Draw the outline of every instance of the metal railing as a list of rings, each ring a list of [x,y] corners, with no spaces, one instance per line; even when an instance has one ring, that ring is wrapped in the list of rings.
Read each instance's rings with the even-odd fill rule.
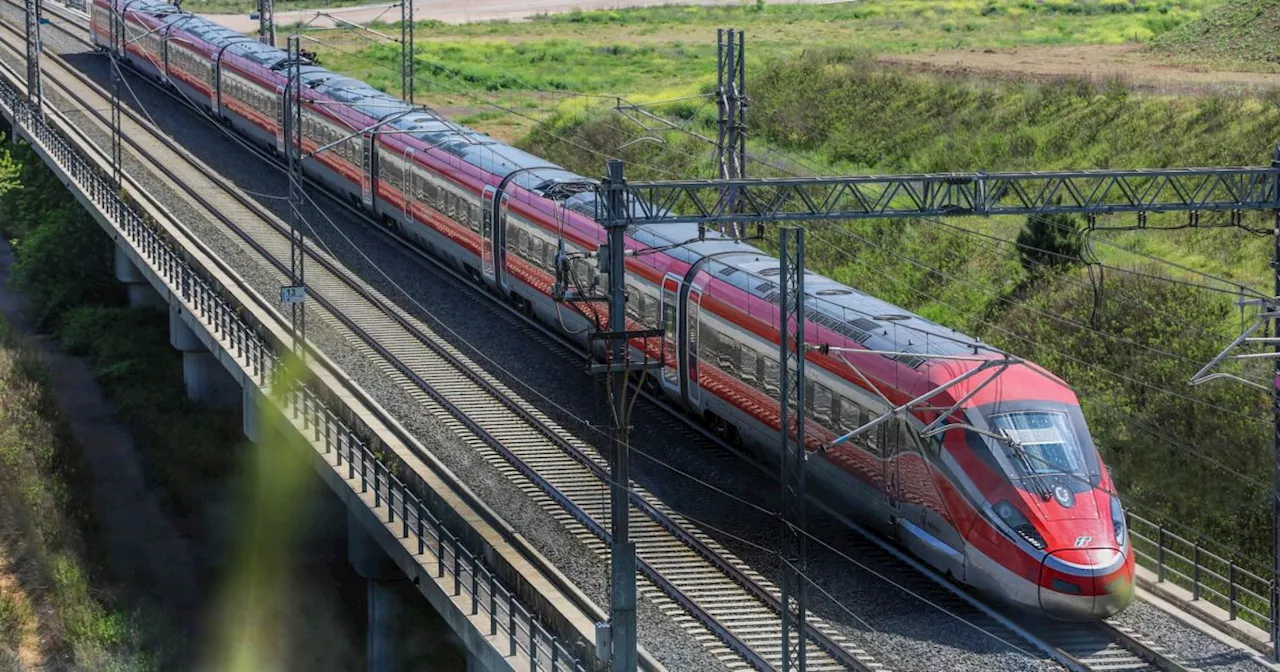
[[[1132,513],[1127,513],[1130,534],[1138,563],[1155,572],[1158,582],[1170,582],[1190,591],[1194,600],[1203,600],[1227,611],[1230,620],[1240,619],[1270,632],[1271,618],[1271,581],[1255,572],[1259,563],[1236,557],[1224,557],[1207,550],[1203,542],[1184,538],[1173,533],[1163,526],[1146,520]]]
[[[584,672],[584,668],[556,636],[549,632],[488,567],[395,474],[324,402],[316,391],[305,385],[293,385],[275,400],[281,411],[297,422],[339,474],[345,466],[347,480],[362,493],[373,492],[375,508],[395,530],[439,583],[453,598],[470,597],[469,615],[487,617],[487,635],[505,639],[505,655],[527,657],[531,672]],[[39,117],[10,83],[0,79],[0,103],[11,113],[15,124],[33,138],[70,178],[70,184],[91,201],[126,241],[153,266],[170,290],[183,298],[193,315],[203,322],[263,392],[269,392],[282,365],[282,360],[225,298],[215,282],[204,277],[184,259],[121,198],[114,186],[65,139]]]

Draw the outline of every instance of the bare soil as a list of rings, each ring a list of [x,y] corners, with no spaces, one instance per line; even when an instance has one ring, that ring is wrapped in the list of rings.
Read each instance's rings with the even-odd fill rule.
[[[1010,49],[973,49],[886,56],[879,59],[882,63],[938,74],[1002,79],[1048,81],[1068,77],[1076,77],[1099,81],[1116,80],[1133,89],[1161,93],[1201,95],[1267,91],[1280,85],[1280,74],[1223,70],[1207,66],[1172,62],[1165,57],[1147,51],[1140,45],[1108,45],[1025,47]]]

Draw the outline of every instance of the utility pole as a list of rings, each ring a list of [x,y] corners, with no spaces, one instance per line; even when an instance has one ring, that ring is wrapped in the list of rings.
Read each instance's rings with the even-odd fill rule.
[[[112,45],[109,51],[112,83],[111,92],[112,158],[113,182],[118,192],[123,186],[121,145],[122,141],[121,126],[121,89],[123,74],[119,63],[125,47],[124,24],[124,11],[119,0],[113,0],[111,11],[111,37]]]
[[[637,667],[636,566],[635,544],[629,538],[630,495],[629,490],[629,418],[627,413],[628,335],[626,330],[625,247],[626,224],[623,215],[627,206],[621,190],[625,183],[622,161],[610,160],[607,164],[607,175],[603,186],[606,191],[606,210],[603,224],[607,234],[608,306],[608,332],[598,335],[608,340],[610,357],[607,366],[607,383],[609,387],[613,421],[613,447],[611,481],[611,613],[612,669],[616,672],[631,672]]]
[[[806,618],[807,604],[806,575],[807,553],[804,533],[806,528],[806,450],[805,413],[804,266],[804,229],[797,227],[784,227],[780,230],[779,249],[779,308],[780,439],[781,443],[782,580],[780,586],[782,611],[781,648],[782,672],[803,672],[806,668]]]
[[[40,62],[40,54],[42,47],[40,35],[41,9],[41,0],[25,0],[25,13],[27,73],[27,93],[28,101],[43,120],[44,115],[42,95],[42,84]]]
[[[415,73],[414,58],[414,11],[413,0],[401,0],[401,53],[402,97],[407,103],[414,104],[414,77]]]
[[[300,37],[292,35],[287,38],[288,68],[285,102],[286,159],[289,185],[290,267],[289,285],[281,287],[281,302],[290,305],[292,347],[296,356],[303,357],[305,346],[305,246],[303,214],[302,133],[302,102]]]
[[[1267,307],[1272,314],[1272,338],[1276,338],[1274,345],[1272,392],[1273,428],[1273,575],[1271,585],[1270,635],[1273,648],[1273,660],[1280,663],[1280,209],[1274,211],[1275,225],[1273,232],[1273,254],[1271,265],[1273,270],[1275,295],[1274,302]],[[1280,168],[1280,144],[1277,144],[1271,167]],[[1280,178],[1274,186],[1276,198],[1280,201]]]
[[[267,45],[275,46],[276,41],[273,0],[257,0],[257,6],[259,22],[259,29],[258,33],[259,41]]]
[[[717,171],[719,179],[738,179],[746,177],[746,116],[744,34],[733,29],[717,29],[717,81],[716,96],[718,113],[717,138],[715,146]],[[735,212],[739,195],[731,186],[723,196],[728,202],[728,212]],[[732,236],[739,239],[745,236],[740,224],[731,223]],[[721,234],[725,232],[722,223]],[[700,233],[705,230],[700,226]]]

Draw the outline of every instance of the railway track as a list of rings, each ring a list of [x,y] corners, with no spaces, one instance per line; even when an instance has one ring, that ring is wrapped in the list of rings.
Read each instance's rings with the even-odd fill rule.
[[[464,355],[429,333],[375,292],[352,281],[324,256],[309,255],[330,273],[318,284],[314,271],[308,281],[320,296],[342,296],[327,305],[330,321],[357,315],[356,324],[392,317],[393,324],[366,331],[360,340],[386,361],[396,361],[413,374],[423,405],[450,411],[454,417],[478,417],[494,429],[491,441],[474,447],[528,494],[560,508],[562,516],[581,525],[580,535],[601,557],[607,557],[604,529],[608,527],[607,472],[603,459],[466,359]],[[633,498],[632,523],[642,567],[651,583],[640,591],[668,612],[686,609],[725,644],[712,650],[726,662],[734,652],[749,666],[776,666],[778,653],[776,588],[638,487]],[[858,558],[886,566],[906,564],[921,575],[919,584],[910,587],[988,632],[1032,644],[1071,670],[1160,670],[1182,672],[1190,669],[1138,635],[1106,622],[1085,624],[1043,623],[1021,628],[950,583],[848,521],[843,522],[859,531]],[[809,669],[882,669],[819,620],[813,621],[814,629],[829,642],[815,641],[823,655],[811,656]],[[563,350],[564,356],[582,356],[567,340],[496,299],[492,303]],[[374,229],[397,240],[417,255],[467,284],[472,284],[455,270],[422,253],[380,226]],[[690,431],[728,451],[737,452],[673,409],[666,409],[687,423]],[[85,45],[83,17],[61,16],[76,27],[54,26]],[[401,342],[428,345],[433,355],[394,354]],[[772,631],[772,635],[739,638],[735,645],[733,630],[749,632]],[[238,198],[268,223],[273,219],[252,201]],[[691,549],[710,569],[689,567]],[[707,622],[723,625],[717,616],[737,625],[725,632]],[[476,430],[469,421],[457,420],[457,431]],[[697,605],[713,599],[718,606],[706,611]],[[424,389],[444,392],[445,404]],[[278,252],[272,262],[279,270],[288,270],[281,262]],[[672,582],[662,577],[678,574],[690,578]],[[451,409],[447,399],[463,399]],[[492,411],[495,400],[506,410]],[[706,572],[720,577],[707,583]],[[660,406],[668,407],[661,399],[650,398]],[[245,145],[262,156],[260,148]]]
[[[602,557],[607,557],[608,499],[603,458],[385,298],[352,277],[322,251],[308,249],[308,284],[314,301],[312,312],[401,384],[425,408],[466,439],[472,447],[529,494],[581,529],[579,535]],[[780,665],[778,589],[638,486],[632,494],[632,527],[643,577],[641,591],[667,613],[683,612],[693,617],[684,626],[731,669],[749,668],[771,669]],[[211,217],[224,225],[280,273],[288,272],[287,227],[126,109],[125,144],[160,170]],[[819,619],[810,619],[809,670],[881,670],[882,666]],[[101,124],[110,124],[102,111],[106,99],[89,79],[50,53],[46,91],[66,98]],[[6,24],[9,37],[0,40],[15,57],[23,53],[15,30]],[[212,193],[196,187],[193,172],[218,188]],[[87,39],[56,22],[50,23],[87,46]]]

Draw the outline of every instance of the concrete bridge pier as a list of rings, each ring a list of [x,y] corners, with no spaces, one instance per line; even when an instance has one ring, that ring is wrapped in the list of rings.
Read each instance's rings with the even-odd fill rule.
[[[366,668],[368,672],[389,672],[406,668],[404,638],[410,635],[411,630],[405,627],[407,610],[398,584],[409,584],[399,568],[372,537],[356,517],[348,512],[348,559],[358,575],[364,578],[367,584],[367,601]]]
[[[172,346],[183,354],[183,373],[188,397],[194,401],[222,407],[230,407],[240,402],[244,394],[239,384],[208,349],[199,337],[183,320],[182,309],[177,306],[170,306],[170,341]]]
[[[138,267],[134,263],[122,247],[116,246],[114,250],[114,271],[116,279],[125,284],[130,306],[163,308],[167,307],[167,302],[154,288]]]
[[[265,396],[254,386],[245,384],[242,388],[242,424],[244,436],[252,443],[257,443],[261,441],[262,405],[265,401]]]
[[[443,619],[422,597],[418,590],[355,515],[348,513],[347,523],[348,557],[357,575],[365,579],[367,599],[366,672],[430,669],[434,672],[484,672],[484,667],[470,667],[466,652]]]

